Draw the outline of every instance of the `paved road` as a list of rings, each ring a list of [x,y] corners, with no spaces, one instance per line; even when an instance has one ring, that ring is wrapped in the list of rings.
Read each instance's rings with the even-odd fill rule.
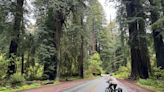
[[[105,92],[105,89],[108,85],[106,82],[108,78],[107,77],[103,77],[101,78],[90,81],[87,82],[80,85],[78,85],[72,88],[68,89],[67,89],[61,92]],[[116,81],[118,85],[118,87],[122,88],[123,90],[123,92],[134,92],[128,88],[118,81]]]
[[[76,80],[72,81],[64,82],[58,85],[46,85],[39,88],[26,90],[20,92],[105,92],[105,90],[108,85],[109,84],[105,82],[107,81],[109,77],[105,76],[107,77],[102,77],[97,79],[88,81],[89,80]],[[115,79],[114,78],[115,82],[119,85],[117,86],[123,89],[123,92],[153,92],[153,91],[137,86],[135,82],[134,81],[126,80],[119,80],[119,81]]]

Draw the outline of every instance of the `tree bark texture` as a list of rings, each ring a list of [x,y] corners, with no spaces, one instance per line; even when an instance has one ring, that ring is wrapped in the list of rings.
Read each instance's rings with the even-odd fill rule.
[[[141,78],[145,79],[149,77],[149,68],[148,66],[150,62],[148,53],[146,37],[145,24],[143,19],[137,19],[129,23],[129,36],[131,51],[131,69],[132,67],[131,73],[131,77],[132,79],[136,79],[140,77]],[[143,11],[142,6],[139,2],[141,1],[139,0],[128,0],[128,3],[126,3],[126,7],[127,13],[128,18],[138,17],[143,18],[143,14],[144,16],[142,9]]]
[[[158,27],[157,29],[153,29],[153,33],[152,31],[154,42],[154,46],[156,54],[157,66],[158,67],[162,67],[160,68],[164,69],[164,48],[163,37],[160,29]],[[151,20],[152,24],[156,22],[160,17],[160,15],[159,11],[155,10],[157,9],[153,9],[149,12],[151,12]],[[153,5],[153,7],[157,6],[155,2],[155,0],[149,0],[149,1],[152,7]]]
[[[6,72],[10,75],[14,74],[16,71],[15,57],[17,53],[18,44],[20,32],[23,18],[23,8],[24,0],[17,0],[16,3],[16,12],[14,16],[15,17],[14,20],[13,30],[12,35],[13,33],[12,37],[13,37],[10,43],[9,54],[9,58],[11,58],[12,59],[8,67],[8,72]]]

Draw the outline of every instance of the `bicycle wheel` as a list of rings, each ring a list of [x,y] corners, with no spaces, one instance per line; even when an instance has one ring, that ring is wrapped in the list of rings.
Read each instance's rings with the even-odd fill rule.
[[[117,92],[122,92],[122,90],[123,89],[119,88],[118,87]]]
[[[107,87],[105,90],[105,92],[113,92],[112,89],[111,89]]]
[[[106,87],[105,92],[109,92],[109,89],[107,88]]]

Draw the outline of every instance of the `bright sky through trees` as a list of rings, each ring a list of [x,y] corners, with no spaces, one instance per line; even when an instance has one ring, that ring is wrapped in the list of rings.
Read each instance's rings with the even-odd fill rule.
[[[110,19],[113,20],[116,18],[116,11],[115,4],[112,2],[111,2],[107,4],[107,1],[105,0],[98,0],[101,4],[103,7],[106,17],[106,18],[109,23]]]
[[[112,2],[111,2],[107,4],[106,1],[107,0],[98,0],[101,4],[104,10],[107,21],[109,24],[110,19],[113,20],[116,18],[116,11],[117,11],[115,7],[115,4]],[[27,5],[28,3],[29,7],[34,8],[31,4],[31,2],[34,0],[27,0]],[[28,19],[30,20],[32,24],[35,24],[35,19],[31,18]],[[32,12],[31,16],[33,14]]]

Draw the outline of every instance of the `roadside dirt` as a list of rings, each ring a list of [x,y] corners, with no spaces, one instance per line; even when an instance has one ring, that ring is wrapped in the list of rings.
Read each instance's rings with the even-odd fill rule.
[[[22,92],[61,92],[62,90],[70,88],[80,84],[83,83],[87,82],[89,80],[76,80],[72,81],[66,81],[56,85],[46,85],[39,88],[26,90],[24,91],[19,91]]]
[[[143,88],[137,85],[136,82],[137,81],[133,81],[128,79],[124,80],[119,79],[117,80],[123,84],[123,85],[127,87],[134,92],[155,92],[150,90],[149,89]]]

